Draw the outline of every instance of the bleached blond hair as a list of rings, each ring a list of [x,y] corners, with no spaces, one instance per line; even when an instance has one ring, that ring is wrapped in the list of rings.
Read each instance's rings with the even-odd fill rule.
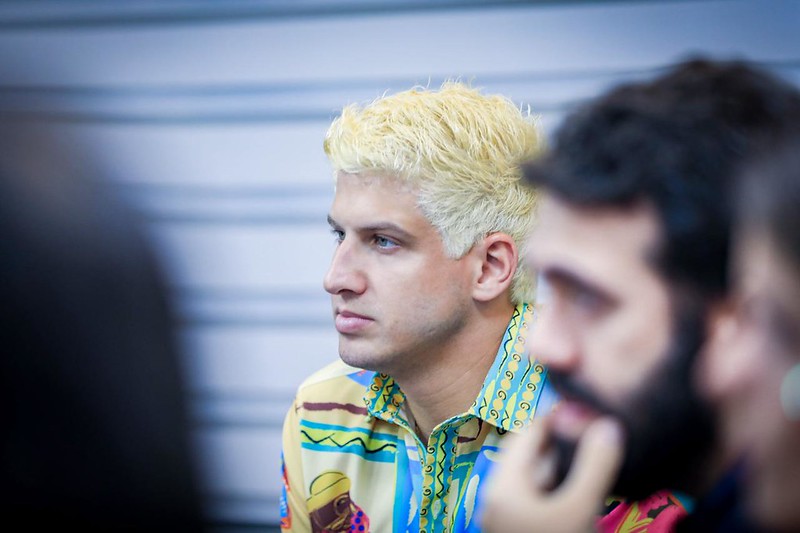
[[[418,205],[426,218],[441,235],[446,253],[450,258],[460,258],[485,237],[496,232],[507,233],[516,241],[519,252],[519,261],[511,286],[511,298],[514,303],[534,301],[534,278],[521,267],[525,238],[531,226],[537,198],[535,191],[521,181],[520,163],[535,157],[542,149],[542,137],[529,111],[524,112],[508,99],[498,95],[483,95],[477,90],[459,82],[446,82],[438,91],[420,87],[380,98],[363,107],[355,104],[347,106],[329,128],[324,141],[324,149],[335,170],[354,174],[367,173],[402,180],[411,185],[418,194]]]

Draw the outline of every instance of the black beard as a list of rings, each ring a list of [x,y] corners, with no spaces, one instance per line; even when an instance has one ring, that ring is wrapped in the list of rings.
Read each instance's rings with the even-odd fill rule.
[[[696,493],[707,472],[707,464],[716,440],[715,424],[710,407],[697,393],[692,385],[692,366],[704,339],[702,313],[698,310],[677,316],[674,339],[664,361],[641,387],[618,407],[609,405],[588,388],[573,381],[569,374],[549,369],[548,377],[557,391],[567,398],[586,403],[599,412],[614,417],[622,423],[626,438],[626,452],[620,472],[612,490],[614,495],[635,500],[641,499],[663,489],[681,490],[690,493]],[[555,434],[551,440],[558,456],[557,485],[563,481],[572,463],[577,443]]]

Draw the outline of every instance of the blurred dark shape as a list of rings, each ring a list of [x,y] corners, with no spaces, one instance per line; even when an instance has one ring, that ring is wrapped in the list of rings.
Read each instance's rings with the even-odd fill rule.
[[[0,394],[2,438],[0,512],[5,524],[24,524],[26,529],[79,527],[83,530],[200,531],[201,515],[187,428],[187,412],[170,314],[157,267],[135,220],[111,193],[107,176],[75,144],[74,138],[52,128],[0,119],[0,345],[3,349]]]
[[[800,276],[800,132],[796,132],[766,154],[750,162],[743,171],[738,183],[737,212],[740,218],[738,228],[740,232],[747,228],[765,230],[766,235],[772,238],[775,245],[785,257],[790,267],[795,269],[795,273]]]

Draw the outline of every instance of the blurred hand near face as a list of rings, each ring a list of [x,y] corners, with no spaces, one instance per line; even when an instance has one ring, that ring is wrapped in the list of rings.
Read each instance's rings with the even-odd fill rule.
[[[599,512],[618,473],[624,453],[621,426],[611,418],[601,418],[593,422],[580,438],[574,462],[564,482],[553,488],[556,454],[549,445],[552,428],[550,417],[535,420],[525,433],[513,436],[487,490],[486,507],[482,517],[484,531],[491,533],[529,533],[535,531],[546,531],[552,533],[570,533],[592,531]]]

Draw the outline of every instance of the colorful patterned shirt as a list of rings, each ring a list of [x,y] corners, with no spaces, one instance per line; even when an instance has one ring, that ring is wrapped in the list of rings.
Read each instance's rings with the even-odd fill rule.
[[[347,366],[339,361],[310,376],[299,388],[295,402],[285,421],[283,435],[283,489],[281,501],[282,530],[296,532],[479,532],[483,483],[496,461],[506,433],[520,429],[536,415],[548,412],[556,400],[543,366],[527,358],[525,343],[534,308],[524,303],[516,308],[481,390],[468,410],[436,426],[425,444],[417,436],[404,410],[405,395],[390,376]],[[639,507],[625,504],[616,507],[613,523],[603,518],[598,525],[602,531],[629,531],[622,525],[642,526],[631,514],[639,512]]]

